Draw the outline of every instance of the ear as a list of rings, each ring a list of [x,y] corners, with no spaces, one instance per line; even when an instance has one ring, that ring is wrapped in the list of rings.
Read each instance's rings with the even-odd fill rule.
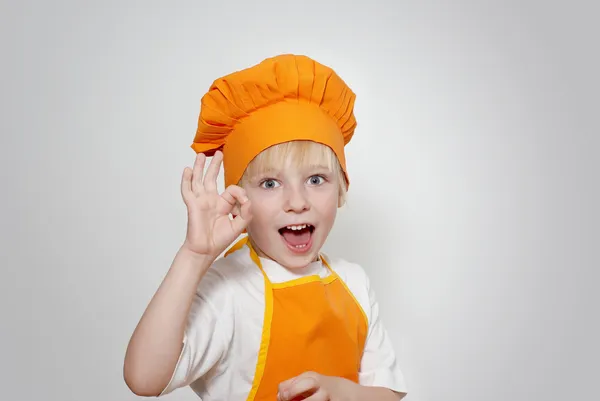
[[[338,208],[340,208],[346,204],[346,198],[347,194],[345,194],[341,191],[339,191],[338,196]]]
[[[343,182],[339,182],[338,193],[338,208],[340,208],[346,204],[348,189],[349,184],[346,178],[345,174],[341,168],[340,169],[338,173],[339,175],[338,179],[343,176]]]

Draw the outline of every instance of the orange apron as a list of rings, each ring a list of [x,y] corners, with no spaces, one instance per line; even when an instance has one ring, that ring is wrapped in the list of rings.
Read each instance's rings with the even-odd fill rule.
[[[250,249],[251,258],[263,273],[265,282],[265,310],[262,336],[253,384],[247,401],[276,401],[279,383],[311,370],[324,375],[342,377],[358,383],[358,374],[368,328],[367,319],[363,310],[343,281],[329,266],[323,257],[321,260],[331,273],[328,277],[322,278],[317,275],[308,276],[282,283],[271,283],[263,269],[259,258],[246,237],[233,246],[226,255],[247,245]]]

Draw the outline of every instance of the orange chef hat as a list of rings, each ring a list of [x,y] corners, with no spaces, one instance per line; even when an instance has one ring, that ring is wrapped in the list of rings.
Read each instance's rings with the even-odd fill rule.
[[[333,70],[305,56],[285,54],[269,58],[254,66],[222,77],[214,81],[209,90],[202,98],[197,131],[191,148],[210,157],[218,150],[223,150],[223,163],[226,186],[238,183],[250,162],[262,151],[274,145],[295,140],[309,140],[329,146],[338,158],[348,184],[344,147],[352,138],[356,125],[354,111],[355,94]]]

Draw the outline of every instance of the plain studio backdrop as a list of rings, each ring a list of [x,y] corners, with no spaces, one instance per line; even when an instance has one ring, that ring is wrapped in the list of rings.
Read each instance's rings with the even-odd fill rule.
[[[348,205],[341,210],[325,251],[362,264],[371,277],[410,392],[408,401],[590,400],[597,397],[600,328],[599,256],[599,97],[598,6],[580,1],[342,1],[236,1],[102,1],[3,1],[1,7],[1,263],[0,400],[136,401],[122,379],[122,364],[129,337],[185,236],[186,213],[179,190],[181,171],[195,159],[190,146],[196,127],[201,97],[215,78],[281,53],[305,54],[333,67],[357,93],[356,114],[360,125],[347,151],[352,182]],[[188,387],[165,398],[174,401],[197,399]]]

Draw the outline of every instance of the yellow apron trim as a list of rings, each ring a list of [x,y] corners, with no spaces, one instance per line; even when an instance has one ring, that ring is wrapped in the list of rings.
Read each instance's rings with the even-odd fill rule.
[[[249,249],[251,258],[260,269],[264,277],[265,293],[265,307],[263,328],[255,373],[252,387],[248,395],[247,401],[254,401],[264,374],[264,370],[266,365],[267,354],[270,341],[270,331],[272,323],[273,309],[273,288],[271,283],[263,269],[260,259],[248,240],[248,237],[246,237],[240,241],[240,246],[236,249],[239,249],[245,245],[247,245]]]
[[[348,287],[345,282],[345,281],[340,278],[340,280],[339,280],[348,293],[352,298],[358,307],[362,314],[368,329],[369,325],[369,320],[362,306],[353,293]],[[331,268],[329,264],[325,259],[324,257],[320,257],[324,265],[330,270],[331,274],[331,276],[339,277],[335,271]]]
[[[249,237],[245,236],[236,243],[228,250],[227,251],[224,256],[226,257],[230,254],[242,248],[248,241],[248,238]]]
[[[312,276],[307,276],[289,281],[280,283],[273,283],[272,286],[273,289],[281,289],[309,283],[314,282],[321,282],[324,284],[329,284],[334,281],[337,277],[330,275],[324,278],[317,275],[310,275]]]
[[[253,401],[259,388],[264,372],[270,340],[270,331],[272,322],[273,310],[273,293],[270,282],[265,275],[265,308],[263,328],[255,373],[253,384],[247,399],[249,401]]]

